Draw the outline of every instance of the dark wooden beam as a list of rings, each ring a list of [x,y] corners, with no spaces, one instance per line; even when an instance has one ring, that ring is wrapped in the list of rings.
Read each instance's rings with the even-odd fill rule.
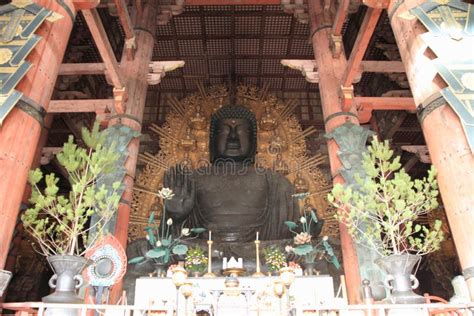
[[[69,129],[71,134],[74,136],[75,141],[79,146],[84,147],[84,143],[82,139],[82,127],[77,124],[73,118],[70,113],[64,113],[64,114],[60,116],[63,121]]]
[[[51,100],[49,104],[48,113],[68,113],[89,112],[93,112],[100,113],[109,112],[113,107],[114,103],[114,99],[77,99],[73,100]]]
[[[125,38],[128,39],[132,38],[136,35],[135,34],[133,30],[133,26],[130,17],[126,4],[124,0],[114,0],[119,18],[121,24],[125,35]]]
[[[339,5],[337,11],[334,23],[332,27],[332,35],[337,36],[341,36],[342,34],[342,29],[347,15],[350,2],[350,0],[342,0]]]
[[[73,75],[101,75],[105,74],[106,68],[104,63],[65,63],[60,65],[59,75],[66,75],[64,76]]]
[[[359,119],[361,123],[368,123],[372,115],[372,110],[396,110],[415,111],[416,107],[413,98],[409,97],[355,97],[354,100],[358,113]]]
[[[418,161],[418,157],[415,155],[414,155],[404,164],[403,168],[405,169],[405,172],[409,172],[417,163]]]
[[[380,110],[399,110],[416,111],[416,106],[414,100],[410,97],[355,97],[354,99],[356,104],[360,107],[365,109]]]
[[[391,139],[393,136],[398,130],[407,116],[408,115],[407,112],[400,112],[400,113],[396,119],[396,120],[386,134],[384,135],[383,136],[384,139]]]
[[[241,0],[237,1],[233,0],[185,0],[185,5],[191,5],[195,6],[204,5],[279,5],[281,4],[281,0]]]
[[[114,0],[119,18],[121,24],[125,35],[125,53],[128,60],[133,59],[136,46],[135,39],[135,35],[130,17],[125,0]]]
[[[402,62],[400,61],[362,61],[361,64],[360,71],[362,72],[385,73],[403,73],[405,72],[405,68]]]
[[[354,79],[359,72],[361,62],[363,58],[382,11],[381,9],[368,8],[361,26],[350,56],[349,60],[348,60],[346,69],[344,73],[343,78],[342,86],[347,87],[351,86]]]

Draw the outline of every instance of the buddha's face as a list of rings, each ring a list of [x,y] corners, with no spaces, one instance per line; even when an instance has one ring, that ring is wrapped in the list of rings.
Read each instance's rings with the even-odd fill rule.
[[[244,119],[222,119],[217,124],[216,146],[217,158],[229,158],[238,161],[250,157],[251,145],[251,127],[248,121]]]

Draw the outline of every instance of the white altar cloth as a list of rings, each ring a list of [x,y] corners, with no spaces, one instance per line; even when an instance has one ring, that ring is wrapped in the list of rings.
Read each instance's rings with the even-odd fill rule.
[[[253,315],[275,315],[287,306],[286,294],[280,300],[273,294],[273,284],[277,277],[254,278],[250,277],[239,277],[241,294],[237,296],[230,296],[223,293],[225,288],[223,276],[209,279],[201,278],[188,278],[194,285],[193,295],[187,301],[188,315],[192,315],[191,310],[202,309],[212,311],[213,315],[219,316],[224,315],[228,316]],[[296,277],[290,288],[289,295],[291,305],[300,309],[301,307],[329,303],[334,300],[334,289],[332,277],[324,275],[316,276]],[[159,306],[168,310],[168,315],[172,315],[176,303],[177,291],[171,278],[156,278],[144,277],[136,280],[135,295],[135,305],[142,306]],[[184,315],[186,303],[184,296],[179,292],[178,297],[180,315]]]

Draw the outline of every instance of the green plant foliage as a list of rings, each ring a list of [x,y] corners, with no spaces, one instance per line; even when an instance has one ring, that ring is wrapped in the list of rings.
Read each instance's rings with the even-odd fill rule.
[[[78,147],[73,141],[73,136],[69,137],[68,142],[64,144],[62,150],[55,156],[68,173],[71,190],[67,196],[60,195],[57,184],[59,180],[54,174],[43,175],[40,169],[30,171],[28,180],[32,187],[32,192],[30,200],[32,207],[26,210],[21,217],[25,228],[36,240],[43,254],[47,256],[64,254],[73,255],[83,255],[88,248],[92,246],[97,239],[105,233],[103,228],[112,217],[118,206],[120,196],[115,192],[121,183],[114,183],[111,193],[103,186],[97,187],[96,182],[103,176],[113,169],[118,156],[113,145],[106,147],[102,146],[106,136],[106,131],[99,131],[99,124],[96,123],[91,131],[83,128],[83,137],[89,148]],[[97,214],[99,219],[95,225],[88,226],[89,219],[93,214]],[[39,182],[44,179],[45,189],[40,189]],[[91,236],[90,231],[96,232]]]
[[[432,165],[427,178],[412,180],[402,167],[400,163],[400,157],[393,157],[393,152],[390,148],[388,141],[380,142],[374,137],[363,159],[363,167],[366,173],[366,178],[356,177],[361,189],[357,191],[337,183],[328,197],[328,201],[339,209],[335,218],[346,225],[351,236],[364,245],[374,249],[382,256],[407,253],[423,255],[438,250],[444,237],[439,220],[430,230],[426,225],[416,224],[416,220],[438,206],[437,198],[438,194],[438,186],[435,178],[437,173]]]

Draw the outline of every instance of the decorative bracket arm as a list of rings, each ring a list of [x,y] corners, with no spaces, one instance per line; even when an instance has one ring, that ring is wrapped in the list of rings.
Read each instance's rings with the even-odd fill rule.
[[[354,102],[354,87],[355,86],[351,85],[347,87],[341,86],[340,92],[342,97],[343,112],[344,111],[346,112],[350,111],[351,108]]]
[[[147,79],[149,85],[155,85],[160,83],[162,78],[165,76],[166,72],[172,71],[179,68],[183,67],[185,63],[184,61],[158,61],[156,62],[151,62],[149,65],[150,72],[149,73]]]
[[[313,60],[306,60],[286,59],[282,59],[281,62],[282,65],[302,72],[302,74],[308,82],[313,83],[318,83],[319,81],[319,76],[318,72],[314,71],[317,69],[316,62]]]

